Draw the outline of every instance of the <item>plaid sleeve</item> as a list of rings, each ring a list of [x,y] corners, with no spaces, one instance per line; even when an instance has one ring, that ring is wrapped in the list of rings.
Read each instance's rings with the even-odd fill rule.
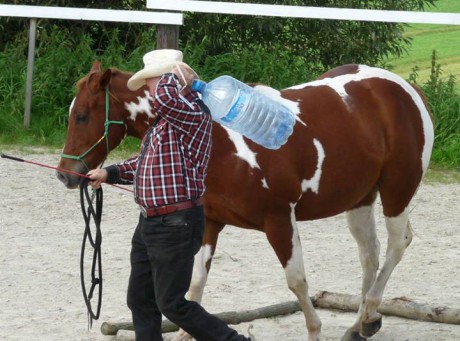
[[[108,177],[107,181],[108,183],[131,184],[133,183],[134,177],[136,171],[137,157],[132,158],[114,165],[109,166],[105,168],[108,173]]]
[[[202,117],[202,112],[200,106],[194,101],[199,97],[189,96],[187,98],[181,95],[179,91],[179,79],[174,73],[163,74],[159,81],[155,93],[153,106],[156,112],[157,112],[173,125],[187,133],[193,126],[200,124]]]

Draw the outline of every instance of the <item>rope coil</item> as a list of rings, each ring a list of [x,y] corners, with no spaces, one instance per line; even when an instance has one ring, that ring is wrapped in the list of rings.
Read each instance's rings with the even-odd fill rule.
[[[101,245],[102,241],[101,224],[103,201],[103,193],[102,188],[93,190],[91,196],[88,190],[88,185],[89,179],[83,177],[80,183],[80,200],[82,212],[85,223],[81,252],[80,265],[80,276],[83,295],[88,312],[88,327],[91,328],[93,320],[99,319],[102,302],[102,289],[103,285],[102,274]],[[93,250],[93,254],[91,266],[91,285],[88,291],[86,289],[84,272],[85,260],[85,253],[87,242]],[[94,312],[91,301],[97,288],[98,294],[96,312]],[[91,219],[94,223],[95,229],[95,236],[91,230]]]

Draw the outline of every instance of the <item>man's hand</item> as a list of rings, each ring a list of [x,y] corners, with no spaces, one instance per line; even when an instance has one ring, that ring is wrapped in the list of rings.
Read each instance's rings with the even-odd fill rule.
[[[103,169],[97,168],[99,169],[94,169],[89,171],[87,174],[90,178],[90,180],[89,184],[93,189],[97,189],[101,187],[101,184],[107,180],[108,176],[108,172],[104,169]]]

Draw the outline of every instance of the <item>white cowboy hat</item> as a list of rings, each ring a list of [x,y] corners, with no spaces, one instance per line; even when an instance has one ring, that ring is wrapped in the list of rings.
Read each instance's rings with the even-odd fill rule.
[[[182,62],[183,58],[183,55],[181,51],[172,49],[160,49],[146,53],[143,58],[144,68],[136,73],[128,80],[127,85],[129,89],[133,91],[137,90],[146,84],[145,80],[151,78],[157,77],[165,73],[171,72],[175,65],[190,67],[188,65]]]

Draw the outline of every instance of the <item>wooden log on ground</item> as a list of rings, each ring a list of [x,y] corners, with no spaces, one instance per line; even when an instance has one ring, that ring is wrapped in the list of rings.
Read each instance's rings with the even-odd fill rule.
[[[383,301],[379,307],[378,312],[384,315],[401,317],[414,320],[452,324],[460,324],[460,310],[447,307],[432,307],[426,304],[417,303],[406,297],[399,297]],[[353,311],[357,313],[361,298],[355,295],[340,294],[325,291],[321,291],[316,294],[313,299],[313,304],[319,308],[334,309],[345,311]]]
[[[288,315],[300,311],[300,307],[297,301],[291,301],[282,303],[255,309],[251,310],[222,312],[214,315],[226,322],[228,324],[235,325],[244,322],[249,322],[257,319],[275,317],[273,316]],[[115,335],[120,330],[134,330],[133,327],[132,322],[104,322],[101,326],[101,332],[105,335]],[[162,333],[177,331],[179,328],[168,320],[163,320],[162,327]]]
[[[452,324],[460,324],[460,310],[447,307],[432,307],[426,304],[417,303],[405,297],[400,297],[383,301],[378,310],[383,315],[400,317],[414,320]],[[290,301],[282,303],[251,310],[223,312],[214,314],[228,324],[238,324],[244,322],[249,322],[258,319],[292,314],[301,310],[298,301]],[[357,312],[361,300],[360,296],[320,291],[311,299],[315,307],[326,309],[332,309],[353,312]],[[119,330],[133,330],[133,326],[131,322],[104,322],[101,326],[101,332],[105,335],[116,335]],[[169,321],[163,320],[162,333],[177,331],[178,327]]]

